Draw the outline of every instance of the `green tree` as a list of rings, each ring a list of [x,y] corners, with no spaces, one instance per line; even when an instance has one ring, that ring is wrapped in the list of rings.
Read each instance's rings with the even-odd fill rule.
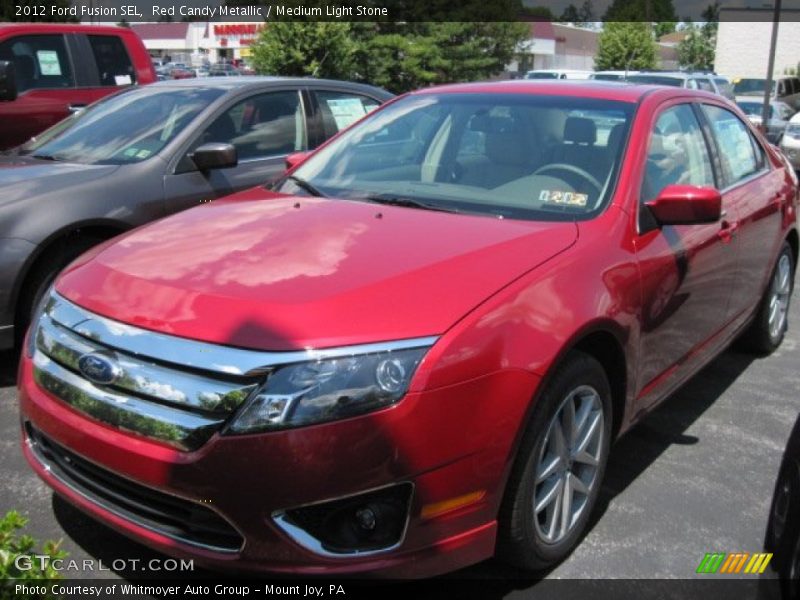
[[[719,4],[715,2],[703,12],[703,17],[708,20],[701,26],[690,22],[686,27],[687,35],[679,44],[677,49],[680,67],[703,70],[712,70],[715,59],[716,39],[718,28]]]
[[[569,4],[560,17],[559,20],[563,22],[568,22],[580,27],[587,27],[596,20],[590,0],[584,0],[583,4],[578,8],[573,4]]]
[[[633,70],[650,69],[656,67],[656,46],[653,37],[650,23],[642,22],[606,22],[598,40],[598,50],[595,60],[595,69],[600,70]]]
[[[676,31],[677,25],[677,21],[663,21],[654,23],[654,34],[656,39],[659,39],[663,36]]]
[[[39,0],[5,0],[0,2],[0,22],[6,21],[39,22],[74,22],[78,21],[77,17],[64,17],[52,15],[51,8],[66,9],[71,6],[70,0],[50,0],[44,3]],[[23,14],[17,16],[17,6],[26,7],[33,11],[27,15]],[[43,6],[45,10],[43,15],[35,14],[42,10]]]
[[[543,6],[522,6],[518,11],[518,15],[521,17],[530,17],[536,20],[549,21],[554,21],[557,19],[549,7]]]
[[[352,30],[359,44],[357,74],[359,78],[398,93],[427,85],[484,79],[502,71],[504,65],[510,62],[519,43],[530,37],[529,25],[519,22],[420,22],[402,24],[380,23]]]
[[[305,76],[325,77],[346,79],[351,77],[354,67],[354,58],[357,48],[356,42],[351,38],[351,28],[348,22],[274,21],[262,30],[257,40],[252,46],[253,66],[259,74],[274,75]]]
[[[672,0],[613,0],[603,17],[603,21],[614,22],[632,22],[637,21],[653,23],[677,23],[678,19]]]

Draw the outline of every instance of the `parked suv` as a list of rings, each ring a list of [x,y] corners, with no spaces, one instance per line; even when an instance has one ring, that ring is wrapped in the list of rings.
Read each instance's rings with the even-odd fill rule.
[[[389,102],[305,158],[269,189],[255,188],[141,227],[82,256],[63,272],[36,312],[19,369],[22,449],[32,468],[59,494],[99,520],[163,552],[220,568],[276,571],[291,574],[429,576],[499,555],[518,567],[540,571],[564,558],[583,539],[602,485],[610,444],[741,336],[743,346],[768,354],[783,341],[798,249],[797,182],[794,172],[731,102],[709,93],[654,86],[518,81],[432,87]]]
[[[784,102],[790,105],[795,111],[800,110],[800,78],[796,77],[782,77],[773,80],[771,94],[771,98]],[[750,96],[763,97],[766,84],[766,79],[762,78],[738,78],[734,80],[734,91],[736,96]]]
[[[151,60],[139,37],[129,28],[72,24],[0,24],[0,150],[17,146],[72,113],[125,86],[150,84],[156,80],[156,74]]]
[[[735,98],[733,89],[727,78],[709,72],[657,71],[642,71],[628,76],[627,80],[632,83],[664,85],[712,92],[731,100]]]

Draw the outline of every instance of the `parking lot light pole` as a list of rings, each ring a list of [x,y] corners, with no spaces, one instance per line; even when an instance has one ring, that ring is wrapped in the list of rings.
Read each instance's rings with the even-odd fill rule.
[[[775,0],[772,31],[765,88],[763,105],[762,110],[762,120],[761,127],[764,134],[766,135],[768,131],[768,127],[771,102],[771,93],[773,82],[773,73],[775,58],[778,29],[779,25],[781,8],[781,0]]]

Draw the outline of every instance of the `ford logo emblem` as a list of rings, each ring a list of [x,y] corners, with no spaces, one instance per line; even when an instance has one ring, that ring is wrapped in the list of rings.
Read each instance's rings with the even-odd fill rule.
[[[121,376],[122,372],[121,368],[109,357],[98,353],[89,353],[81,356],[78,361],[78,368],[82,375],[91,382],[102,385],[109,385],[113,383]]]

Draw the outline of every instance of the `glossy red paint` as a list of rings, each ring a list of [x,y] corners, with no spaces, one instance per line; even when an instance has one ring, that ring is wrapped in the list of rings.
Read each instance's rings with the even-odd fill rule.
[[[679,225],[715,222],[720,219],[722,199],[719,191],[714,188],[703,188],[695,186],[673,185],[666,187],[655,200],[645,203],[660,225]]]
[[[80,68],[79,60],[85,65],[90,65],[90,59],[85,56],[76,56],[77,47],[67,46],[72,62],[71,71],[78,79],[73,87],[43,88],[33,88],[22,92],[14,101],[0,102],[0,150],[16,146],[58,122],[70,114],[70,107],[86,106],[120,89],[112,85],[101,86],[99,81],[94,81],[99,75],[89,67]],[[73,45],[78,35],[98,35],[118,37],[123,43],[135,72],[135,78],[138,86],[156,82],[156,74],[150,57],[138,35],[131,28],[74,24],[50,23],[1,23],[0,28],[0,46],[20,36],[37,35],[48,35],[63,36]],[[87,45],[79,51],[91,53]]]
[[[505,221],[474,216],[453,220],[445,213],[431,213],[425,220],[407,209],[348,201],[285,197],[262,191],[241,193],[234,202],[210,203],[179,221],[164,220],[134,232],[66,272],[58,288],[89,309],[143,327],[182,336],[255,349],[287,350],[437,335],[485,298],[487,288],[498,289],[573,244],[578,234],[574,223],[548,224]],[[228,298],[237,298],[237,311],[231,311]],[[202,239],[203,252],[196,252],[198,239]],[[161,268],[151,270],[155,260]],[[438,235],[445,228],[451,235]]]
[[[639,196],[649,135],[659,111],[678,102],[703,102],[728,107],[724,100],[703,92],[635,86],[565,85],[528,82],[462,85],[435,91],[593,95],[639,103],[610,207],[593,220],[574,223],[532,223],[322,199],[290,198],[257,189],[180,214],[129,234],[90,252],[70,267],[56,283],[60,294],[86,309],[129,324],[187,338],[264,350],[316,348],[431,335],[440,336],[417,370],[406,397],[394,407],[352,419],[275,433],[232,437],[217,435],[195,452],[177,452],[159,444],[88,420],[36,386],[30,360],[23,357],[19,382],[22,416],[55,440],[89,460],[143,484],[190,499],[213,498],[213,506],[242,532],[248,542],[240,555],[223,557],[178,544],[116,517],[69,491],[26,454],[41,477],[81,508],[119,530],[162,551],[222,567],[305,573],[377,572],[402,576],[429,575],[462,567],[493,554],[498,509],[527,417],[562,356],[575,347],[594,353],[606,367],[614,392],[614,433],[621,434],[713,358],[750,322],[783,239],[797,240],[797,187],[777,154],[764,143],[769,165],[758,177],[721,192],[723,220],[639,231]],[[400,548],[378,556],[331,559],[315,556],[294,544],[268,521],[270,511],[353,493],[398,481],[415,482],[408,534]],[[479,502],[428,520],[420,519],[422,507],[475,492]],[[737,235],[725,235],[735,223]]]

